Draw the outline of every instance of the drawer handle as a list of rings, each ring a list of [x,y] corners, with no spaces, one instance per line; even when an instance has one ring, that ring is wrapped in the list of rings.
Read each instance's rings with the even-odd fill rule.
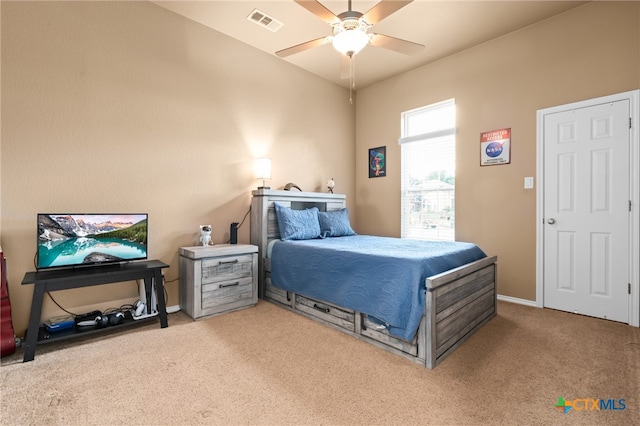
[[[241,283],[238,280],[237,282],[226,284],[222,284],[218,287],[221,288],[223,288],[237,286]]]
[[[220,264],[234,264],[239,262],[238,258],[230,261],[220,261]]]
[[[323,306],[317,305],[319,304],[314,304],[313,307],[315,309],[325,313],[330,313],[330,308]]]

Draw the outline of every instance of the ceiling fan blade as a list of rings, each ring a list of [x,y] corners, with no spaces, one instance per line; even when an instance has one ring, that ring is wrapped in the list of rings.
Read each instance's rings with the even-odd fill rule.
[[[419,53],[424,47],[424,45],[380,34],[371,33],[370,44],[374,46],[380,47],[399,52],[404,54],[411,55]]]
[[[388,0],[382,0],[374,6],[368,11],[362,17],[368,24],[373,25],[379,22],[390,15],[413,1],[413,0],[404,1]]]
[[[276,52],[277,57],[286,57],[306,50],[326,44],[330,42],[330,37],[323,37],[296,45]]]
[[[353,58],[343,54],[340,55],[341,60],[340,67],[340,78],[342,79],[346,79],[350,78],[351,74],[351,62]]]
[[[332,12],[320,3],[314,0],[293,0],[298,4],[306,9],[324,21],[332,25],[340,22],[340,19]]]

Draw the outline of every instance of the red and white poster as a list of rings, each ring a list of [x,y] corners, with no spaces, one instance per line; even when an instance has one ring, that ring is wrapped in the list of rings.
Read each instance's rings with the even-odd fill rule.
[[[510,163],[510,150],[511,128],[506,128],[483,132],[480,136],[481,149],[480,158],[480,165],[482,166],[508,164]]]

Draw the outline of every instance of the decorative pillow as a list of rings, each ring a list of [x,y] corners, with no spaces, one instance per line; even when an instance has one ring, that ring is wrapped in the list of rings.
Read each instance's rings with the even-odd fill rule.
[[[348,209],[344,208],[344,209],[322,212],[318,212],[318,216],[320,227],[320,232],[322,237],[334,237],[356,235],[355,231],[351,227],[350,225]]]
[[[318,218],[318,208],[314,207],[309,209],[299,210],[294,210],[279,203],[275,202],[275,208],[281,240],[301,240],[318,238],[320,235],[320,228]]]

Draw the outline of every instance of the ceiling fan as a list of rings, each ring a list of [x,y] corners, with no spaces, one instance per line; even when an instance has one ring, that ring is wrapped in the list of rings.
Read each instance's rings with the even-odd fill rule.
[[[352,10],[352,1],[348,0],[348,11],[336,15],[316,0],[294,0],[295,2],[332,26],[333,35],[312,40],[275,52],[278,57],[286,57],[319,46],[330,43],[342,54],[342,77],[346,79],[349,75],[353,76],[353,67],[346,66],[353,57],[368,44],[410,55],[417,53],[425,47],[420,44],[381,34],[367,32],[369,28],[413,1],[382,0],[365,13]],[[349,70],[350,74],[344,75]]]

